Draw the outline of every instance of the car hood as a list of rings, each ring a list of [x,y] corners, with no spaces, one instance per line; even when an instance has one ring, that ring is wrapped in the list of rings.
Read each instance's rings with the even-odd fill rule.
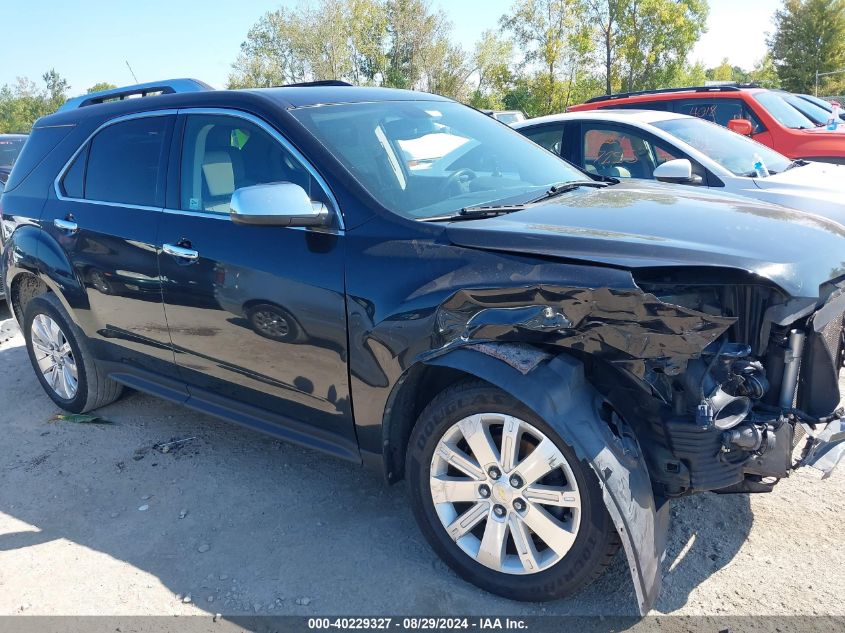
[[[730,196],[687,187],[629,181],[604,189],[580,189],[514,213],[491,218],[451,223],[446,229],[448,237],[454,244],[467,247],[580,260],[628,268],[690,266],[722,267],[744,270],[770,280],[793,297],[818,297],[820,284],[845,273],[845,228],[825,218],[739,196]]]
[[[816,135],[823,135],[828,136],[832,139],[841,140],[845,141],[845,124],[838,124],[835,131],[830,130],[824,125],[809,129],[801,130],[805,133]]]
[[[813,162],[801,167],[796,167],[766,178],[753,178],[754,187],[764,193],[768,200],[824,216],[845,225],[845,165],[836,165],[827,163]],[[749,195],[755,195],[754,191],[749,191]]]

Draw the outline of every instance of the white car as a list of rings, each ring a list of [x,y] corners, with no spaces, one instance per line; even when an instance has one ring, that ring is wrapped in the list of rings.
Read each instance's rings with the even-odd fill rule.
[[[779,204],[827,217],[845,225],[845,166],[789,159],[770,148],[726,128],[696,117],[659,111],[618,109],[593,112],[576,112],[536,118],[513,126],[521,133],[593,175],[617,178],[642,178],[709,188]]]

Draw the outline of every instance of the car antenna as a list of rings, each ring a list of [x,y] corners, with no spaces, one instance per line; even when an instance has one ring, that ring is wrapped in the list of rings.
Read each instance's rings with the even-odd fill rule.
[[[125,60],[125,62],[136,84],[139,83],[137,78],[131,66],[128,61],[129,60]]]

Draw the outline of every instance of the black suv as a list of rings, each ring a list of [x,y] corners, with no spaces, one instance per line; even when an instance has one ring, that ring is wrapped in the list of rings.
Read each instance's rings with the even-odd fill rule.
[[[185,80],[90,95],[37,122],[2,196],[5,285],[36,372],[47,394],[63,409],[81,413],[113,402],[126,385],[342,458],[375,465],[391,483],[407,478],[414,512],[431,546],[463,577],[490,591],[523,601],[564,597],[600,574],[621,543],[626,550],[641,610],[649,610],[658,592],[669,499],[700,491],[763,492],[801,463],[830,472],[843,452],[838,385],[845,306],[845,229],[825,219],[753,201],[665,185],[592,178],[479,111],[435,95],[328,83],[242,91],[215,91]]]

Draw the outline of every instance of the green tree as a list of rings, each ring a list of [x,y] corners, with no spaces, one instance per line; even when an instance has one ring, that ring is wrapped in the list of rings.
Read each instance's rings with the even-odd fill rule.
[[[666,84],[666,87],[674,87],[703,86],[708,79],[707,72],[702,62],[697,62],[693,64],[684,64]]]
[[[266,14],[250,29],[229,78],[229,87],[263,87],[310,80],[340,79],[355,83],[437,91],[448,96],[463,97],[471,70],[462,49],[450,41],[451,27],[443,11],[433,11],[426,0],[320,0],[314,5],[301,5],[294,9],[283,8]]]
[[[772,56],[767,53],[762,59],[757,62],[752,70],[749,74],[749,81],[766,88],[780,88],[780,80]]]
[[[500,19],[501,29],[512,36],[514,43],[523,54],[520,69],[530,77],[529,82],[538,93],[541,113],[545,114],[562,111],[570,104],[576,77],[586,65],[593,48],[592,34],[587,15],[587,6],[583,0],[518,0],[510,12]]]
[[[45,87],[41,88],[32,81],[26,78],[18,77],[13,86],[5,85],[0,89],[0,133],[17,132],[28,132],[36,120],[41,117],[53,113],[63,104],[66,99],[69,86],[66,80],[53,69],[41,76]]]
[[[768,46],[781,83],[785,89],[796,92],[809,92],[815,89],[816,74],[845,69],[845,0],[785,0],[782,8],[775,12],[774,21],[775,30],[768,40]],[[829,88],[845,83],[845,72],[824,84]]]
[[[706,28],[709,7],[706,0],[630,0],[621,19],[621,42],[619,54],[622,71],[622,88],[627,91],[658,88],[673,83],[676,76],[684,71],[687,56]]]
[[[87,89],[86,92],[88,94],[117,88],[117,85],[107,82],[98,82],[92,86]]]
[[[511,64],[513,53],[513,43],[490,30],[486,30],[476,45],[472,59],[473,71],[477,76],[477,83],[470,100],[471,105],[478,108],[500,109],[504,107],[504,95],[513,79]]]
[[[596,27],[596,46],[601,58],[600,62],[604,68],[605,94],[612,94],[613,86],[618,75],[618,63],[620,44],[623,34],[623,27],[630,0],[586,0],[590,16]]]
[[[729,62],[728,58],[724,57],[720,65],[707,71],[707,75],[708,79],[716,81],[731,81],[733,78],[733,67]]]

